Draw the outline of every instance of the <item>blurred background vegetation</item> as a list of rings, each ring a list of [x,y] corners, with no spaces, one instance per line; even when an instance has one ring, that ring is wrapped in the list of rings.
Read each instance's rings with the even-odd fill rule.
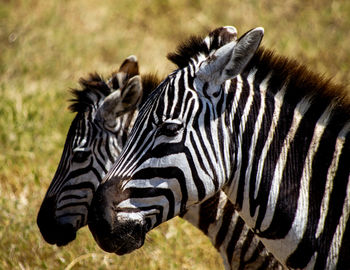
[[[131,53],[138,57],[142,72],[157,71],[164,76],[174,68],[165,58],[167,53],[174,50],[177,43],[192,34],[203,34],[219,26],[234,25],[241,34],[254,27],[262,25],[265,29],[264,45],[282,54],[298,59],[316,71],[334,77],[335,82],[350,83],[350,1],[310,0],[260,0],[235,1],[223,0],[152,0],[135,1],[121,0],[114,1],[70,0],[53,1],[43,0],[1,0],[0,5],[0,269],[219,269],[223,267],[219,256],[206,238],[197,230],[178,217],[151,232],[144,247],[132,254],[121,257],[103,252],[94,242],[87,228],[80,231],[76,241],[63,248],[48,245],[43,240],[36,225],[36,216],[43,197],[58,164],[68,127],[74,115],[67,110],[69,95],[68,89],[76,87],[78,79],[95,70],[106,77]]]

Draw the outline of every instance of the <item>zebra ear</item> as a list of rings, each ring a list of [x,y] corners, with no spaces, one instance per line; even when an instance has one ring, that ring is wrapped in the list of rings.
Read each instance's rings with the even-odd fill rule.
[[[103,103],[100,107],[97,112],[97,119],[102,120],[106,128],[112,129],[116,126],[117,120],[116,122],[117,117],[127,113],[136,108],[141,100],[142,96],[142,89],[141,76],[137,75],[128,80],[124,87],[113,92],[108,96],[105,99]]]
[[[130,55],[130,56],[126,58],[119,68],[118,72],[113,72],[112,75],[111,79],[107,83],[110,88],[115,90],[120,88],[125,85],[126,81],[131,78],[137,75],[139,75],[139,70],[137,57],[133,55]]]
[[[132,77],[127,83],[121,90],[121,99],[122,107],[124,111],[129,111],[135,109],[141,100],[142,96],[143,89],[142,86],[141,77],[142,76],[139,75]]]
[[[237,42],[233,41],[219,48],[215,53],[204,60],[196,74],[199,79],[204,82],[211,82],[216,85],[220,85],[226,81],[235,77],[241,73],[260,45],[264,32],[263,28],[259,27],[252,30],[243,35]]]

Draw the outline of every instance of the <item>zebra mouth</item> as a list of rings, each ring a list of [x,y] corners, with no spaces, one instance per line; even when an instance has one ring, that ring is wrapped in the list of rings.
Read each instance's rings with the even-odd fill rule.
[[[115,253],[118,255],[122,255],[130,253],[135,250],[143,246],[147,230],[145,226],[138,222],[129,221],[125,222],[115,222],[111,225],[105,220],[99,220],[99,222],[89,222],[88,224],[89,228],[93,235],[95,240],[102,250],[111,253]]]
[[[144,231],[143,227],[140,225],[136,225],[133,229],[133,231],[124,235],[119,235],[119,237],[117,237],[116,246],[115,245],[116,248],[114,252],[118,255],[122,255],[130,253],[133,251],[142,247],[144,243],[146,234]]]

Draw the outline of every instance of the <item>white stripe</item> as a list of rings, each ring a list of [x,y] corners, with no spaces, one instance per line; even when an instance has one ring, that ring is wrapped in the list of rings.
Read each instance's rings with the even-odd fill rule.
[[[287,135],[284,140],[282,148],[276,165],[269,195],[266,213],[261,226],[261,231],[265,230],[269,227],[273,217],[279,193],[280,186],[284,169],[286,164],[290,145],[293,140],[301,120],[306,112],[310,106],[310,101],[304,97],[297,105],[294,111],[292,123]]]
[[[126,176],[128,172],[129,172],[134,168],[128,165],[132,163],[136,164],[135,158],[139,156],[137,153],[133,153],[137,144],[140,139],[139,134],[143,133],[146,126],[142,126],[146,117],[150,118],[150,113],[145,113],[139,117],[142,118],[142,119],[137,127],[133,127],[138,131],[136,132],[132,132],[128,139],[128,142],[135,140],[134,144],[127,143],[123,150],[124,155],[119,157],[112,169],[109,171],[102,181],[102,183],[109,180],[110,179],[115,175]],[[150,136],[152,136],[152,133],[148,133],[146,138],[139,149],[147,150],[149,147],[149,145],[143,149],[146,143]],[[124,162],[123,166],[120,165]]]
[[[249,213],[249,190],[251,173],[253,162],[256,144],[257,144],[258,136],[261,128],[263,116],[264,115],[266,102],[265,103],[266,91],[268,86],[268,82],[271,77],[271,72],[261,83],[259,87],[260,95],[260,106],[257,118],[255,123],[254,130],[250,147],[248,154],[249,155],[247,168],[245,176],[245,181],[244,196],[243,207],[242,212]]]
[[[231,166],[234,164],[231,164],[230,159],[230,155],[233,154],[229,151],[232,134],[229,131],[228,127],[226,126],[225,119],[225,115],[219,118],[221,118],[221,123],[223,135],[223,138],[218,138],[218,140],[222,140],[224,148],[224,149],[220,150],[223,151],[224,158],[223,162],[225,163],[224,167],[226,168],[226,173],[225,171],[226,176],[225,178],[226,180],[229,176],[232,169]],[[226,100],[227,92],[228,91],[231,85],[231,80],[227,80],[225,84],[225,91],[226,89],[224,103],[222,104],[227,104],[227,98]]]
[[[232,235],[234,231],[237,221],[239,217],[239,215],[234,215],[233,217],[232,215],[231,221],[227,230],[227,235],[226,233],[225,238],[220,247],[221,254],[225,254],[225,260],[223,261],[227,261],[230,266],[231,264],[232,263],[228,261],[227,254],[227,248],[230,241],[232,237]]]
[[[329,207],[329,201],[333,188],[333,180],[335,176],[338,166],[338,164],[342,149],[345,142],[344,141],[344,135],[343,135],[346,130],[346,126],[349,130],[349,124],[348,124],[341,130],[336,141],[335,148],[335,150],[330,167],[328,169],[326,184],[326,185],[323,197],[321,204],[321,210],[320,217],[317,228],[316,233],[316,238],[318,238],[322,232],[324,228],[325,220],[327,216]]]
[[[214,164],[215,168],[213,174],[216,174],[217,178],[219,182],[219,186],[222,187],[224,182],[227,178],[225,176],[225,170],[222,158],[221,157],[221,151],[223,151],[226,149],[221,149],[219,142],[219,141],[225,139],[218,136],[219,122],[223,117],[222,118],[221,114],[219,118],[215,109],[212,109],[212,106],[209,105],[210,111],[210,129],[211,135],[213,142],[214,145],[210,145],[213,149],[214,156],[210,156]],[[217,104],[216,100],[214,103]],[[219,99],[220,98],[220,94],[218,98]]]
[[[243,84],[242,78],[239,74],[239,76],[237,76],[237,80],[236,84],[235,95],[233,101],[232,109],[230,113],[230,130],[233,135],[234,129],[234,118],[236,111],[237,110],[241,94],[242,94]]]
[[[223,220],[224,211],[223,211],[228,199],[224,192],[220,192],[219,203],[217,207],[216,218],[215,222],[210,224],[210,225],[208,229],[208,234],[207,234],[211,240],[214,246],[215,246],[217,236],[221,228]],[[226,247],[222,244],[219,248],[220,254],[223,259],[225,267],[225,269],[230,269],[227,256]],[[229,236],[227,235],[229,234],[225,235],[225,238]],[[233,221],[231,217],[231,222]]]
[[[336,266],[339,258],[339,254],[343,236],[346,228],[346,224],[349,218],[350,210],[350,174],[348,177],[348,182],[346,191],[346,195],[341,216],[334,235],[332,241],[330,250],[327,259],[326,270]],[[343,147],[346,137],[349,132],[350,128],[350,121],[344,127],[340,133],[338,139],[342,141],[341,146]],[[338,160],[339,162],[339,157]]]
[[[312,175],[312,166],[313,160],[317,151],[325,129],[329,121],[331,114],[332,106],[329,106],[324,112],[318,120],[316,124],[311,142],[308,151],[304,164],[300,185],[300,189],[297,206],[297,209],[293,223],[289,232],[283,240],[276,240],[262,239],[265,246],[272,251],[278,251],[273,254],[281,261],[285,262],[290,254],[296,249],[306,230],[308,218],[309,198],[309,192],[310,178]],[[305,269],[312,269],[317,257],[317,253],[315,253]]]
[[[239,181],[242,162],[242,136],[244,132],[247,119],[250,109],[252,105],[254,94],[254,89],[253,84],[255,76],[257,70],[255,69],[247,77],[249,89],[249,95],[244,108],[241,118],[237,139],[238,139],[237,144],[237,155],[236,159],[237,165],[232,184],[228,188],[230,189],[226,193],[232,200],[230,201],[235,201],[237,197],[238,187],[238,183]],[[238,106],[239,99],[237,99],[237,93],[233,103],[234,104],[233,109],[231,114],[232,118]],[[237,86],[242,87],[243,81],[238,81],[239,75],[237,78]]]
[[[185,76],[183,77],[187,78],[187,74],[186,70],[184,70],[182,75],[181,71],[179,74],[178,72],[178,76],[176,76],[173,83],[174,83],[174,87],[178,89],[171,89],[170,92],[171,90],[174,94],[174,100],[170,101],[172,104],[171,110],[170,111],[170,115],[174,115],[174,111],[175,111],[178,98],[178,93],[181,91],[177,88],[179,88],[179,80],[181,76]],[[170,98],[166,95],[164,99],[165,101],[166,99],[165,106],[164,104],[166,110],[169,105],[168,102],[168,98]],[[184,107],[187,107],[185,106],[181,106],[182,111]],[[188,89],[187,87],[184,89]],[[169,87],[168,89],[170,89]],[[180,115],[182,115],[181,113]]]
[[[331,114],[332,106],[329,106],[324,112],[318,120],[315,127],[313,135],[304,164],[304,166],[300,182],[300,187],[297,208],[294,220],[291,228],[284,240],[289,243],[285,249],[284,256],[288,256],[291,252],[297,248],[298,243],[303,236],[306,230],[308,221],[309,197],[310,180],[312,175],[312,166],[314,157],[317,152],[322,136],[327,125]]]
[[[198,152],[199,150],[199,155],[195,153],[194,148],[192,144],[189,139],[185,141],[185,145],[191,152],[191,154],[194,159],[195,164],[199,164],[199,162],[198,158],[201,158],[203,164],[211,179],[213,178],[213,172],[210,167],[209,165],[209,161],[205,155],[203,147],[206,147],[206,150],[209,152],[209,156],[210,158],[213,154],[210,146],[202,145],[200,142],[199,137],[200,135],[205,143],[206,140],[205,135],[203,136],[203,132],[205,134],[204,130],[200,130],[203,128],[203,125],[199,125],[200,129],[198,132],[192,132],[194,143],[197,148]],[[193,126],[193,120],[201,122],[205,121],[204,120],[204,115],[203,111],[200,115],[199,119],[194,119],[194,117],[190,117],[189,121],[188,126]],[[201,170],[202,174],[198,174],[201,175],[208,174],[203,172],[199,165],[195,167],[197,170]],[[196,101],[195,103],[195,107],[194,111],[197,111],[198,107],[198,103]],[[188,118],[187,114],[185,118]],[[189,114],[192,112],[188,112]]]
[[[254,199],[258,198],[257,197],[260,186],[262,175],[263,170],[267,154],[270,148],[271,143],[274,138],[274,134],[276,130],[276,126],[277,126],[280,115],[281,109],[286,91],[286,86],[283,86],[279,92],[277,92],[274,98],[274,110],[272,118],[272,122],[270,128],[265,144],[260,157],[258,165],[257,172],[255,187]]]

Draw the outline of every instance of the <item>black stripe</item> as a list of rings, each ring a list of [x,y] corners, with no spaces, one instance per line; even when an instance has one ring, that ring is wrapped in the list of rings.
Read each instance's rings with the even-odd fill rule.
[[[105,148],[105,144],[109,144],[109,136],[107,135],[101,134],[99,139],[97,140],[96,140],[94,149],[95,149],[94,153],[96,150],[98,154],[102,159],[102,161],[100,162],[106,163],[107,156],[106,158],[105,154],[101,150]],[[111,159],[109,160],[113,161],[113,159]]]
[[[342,240],[339,255],[338,259],[337,270],[347,269],[345,268],[348,267],[349,267],[350,263],[350,256],[349,258],[350,250],[350,219],[349,217],[346,223],[345,231]]]
[[[205,108],[204,121],[205,132],[207,139],[206,144],[202,144],[202,148],[211,148],[214,155],[215,156],[211,156],[207,159],[213,175],[213,183],[215,187],[215,191],[219,190],[218,189],[218,187],[217,172],[216,174],[217,168],[217,164],[219,164],[218,160],[216,159],[220,158],[215,155],[216,151],[214,149],[214,143],[212,135],[212,129],[217,129],[217,126],[211,127],[216,123],[213,121],[214,115],[213,116],[214,111],[210,111],[212,106],[206,104]]]
[[[165,100],[169,101],[168,102],[168,104],[166,108],[164,108],[164,114],[163,112],[160,114],[157,113],[157,115],[162,115],[169,116],[174,100],[175,96],[175,92],[178,95],[183,93],[184,86],[182,82],[183,82],[183,77],[181,72],[179,72],[176,77],[172,80],[171,79],[170,85],[166,92],[165,97],[162,101],[165,103]],[[179,80],[177,85],[175,87],[175,81],[178,77],[178,81]],[[173,89],[176,89],[177,91],[173,91]],[[157,101],[160,102],[160,101],[161,100]]]
[[[328,169],[332,161],[334,151],[337,137],[333,134],[338,134],[341,128],[333,120],[325,129],[321,139],[320,144],[314,158],[312,166],[312,178],[310,179],[309,200],[310,203],[308,211],[308,219],[306,231],[303,236],[296,250],[290,255],[289,260],[297,262],[301,261],[308,262],[310,259],[310,255],[317,247],[316,232],[320,214],[321,205],[326,185]],[[312,247],[309,246],[311,242]]]
[[[285,166],[282,177],[273,218],[269,227],[263,232],[261,232],[261,236],[266,238],[273,239],[283,238],[290,230],[295,217],[299,196],[301,179],[304,167],[305,161],[307,155],[317,122],[324,110],[314,106],[311,106],[301,119],[299,126],[291,143],[287,156],[286,166]],[[307,254],[304,251],[303,255],[304,261],[298,259],[299,267],[302,268],[306,266],[313,253]]]
[[[60,198],[59,202],[70,199],[73,199],[78,200],[87,198],[87,194],[82,195],[70,194],[68,195],[66,195]]]
[[[111,151],[109,143],[107,143],[106,142],[105,148],[105,150],[107,154],[109,160],[114,160],[114,158]],[[108,133],[107,136],[106,141],[107,142],[111,139],[109,139],[110,135]]]
[[[227,202],[224,207],[222,217],[222,223],[220,228],[216,236],[215,243],[215,247],[218,251],[224,241],[226,237],[229,230],[233,214],[235,210],[231,202],[227,201]]]
[[[68,191],[75,190],[87,189],[91,189],[94,193],[95,189],[95,187],[93,183],[91,182],[80,182],[82,183],[66,185],[62,188],[61,193]]]
[[[169,203],[169,210],[168,214],[167,219],[168,220],[174,217],[175,203],[175,199],[174,195],[172,191],[168,189],[158,188],[136,188],[132,187],[124,190],[124,191],[129,193],[129,198],[149,198],[153,197],[164,196],[167,200]],[[149,209],[157,209],[157,205],[152,205]],[[144,208],[142,209],[147,209],[144,207],[138,207],[139,209]]]
[[[234,119],[235,143],[237,146],[238,144],[239,127],[241,122],[241,117],[239,117],[243,114],[244,108],[248,99],[249,95],[249,90],[250,88],[246,78],[242,78],[242,91],[240,97],[239,96],[238,106],[236,110],[235,114],[233,118]],[[241,209],[242,205],[242,200],[241,196],[243,196],[243,194],[237,193],[237,197],[236,201],[235,206],[238,211]],[[244,183],[238,183],[238,189],[241,189],[242,184],[244,187]]]
[[[72,203],[67,203],[64,205],[60,207],[57,207],[56,210],[57,211],[67,208],[76,206],[83,207],[87,209],[90,207],[90,203],[86,202],[70,202]],[[73,215],[77,215],[76,213]]]
[[[350,149],[350,134],[347,135],[347,140],[344,144],[342,153],[339,159],[338,167],[337,172],[333,180],[334,185],[333,186],[333,190],[330,197],[329,204],[329,210],[325,222],[325,228],[318,240],[319,245],[322,247],[317,257],[315,265],[315,269],[320,269],[324,268],[329,251],[331,247],[331,243],[337,226],[339,224],[339,220],[341,216],[345,198],[347,191],[347,186],[349,179],[349,171]],[[349,258],[345,258],[342,262],[346,261],[349,262]]]
[[[187,201],[188,200],[188,196],[185,177],[183,173],[179,168],[175,167],[167,167],[163,168],[147,168],[140,170],[134,174],[133,178],[136,179],[150,179],[156,176],[159,177],[166,179],[170,179],[170,181],[178,181],[178,182],[180,186],[182,195],[181,204],[181,212],[185,210]],[[148,194],[145,193],[143,197],[148,197],[149,195],[153,196],[152,193]],[[143,190],[148,190],[144,188],[143,188]],[[174,211],[174,209],[171,210]],[[174,207],[174,202],[173,205]]]
[[[205,234],[208,235],[208,230],[210,225],[216,222],[216,218],[219,206],[220,194],[221,193],[216,193],[215,195],[207,200],[200,204],[199,217],[199,222],[198,226],[201,231]]]
[[[245,265],[256,260],[256,259],[255,255],[254,257],[256,250],[255,248],[254,252],[250,258],[246,261],[245,262],[245,257],[250,247],[256,243],[252,242],[254,238],[254,234],[249,228],[248,231],[245,237],[244,238],[243,245],[242,243],[240,254],[240,263],[241,265],[243,261]],[[244,269],[244,267],[242,264],[243,268],[241,269]]]
[[[231,263],[234,250],[242,232],[243,228],[245,224],[243,220],[239,217],[238,217],[235,228],[234,229],[226,251],[228,256],[228,260],[230,264]]]
[[[201,155],[194,139],[194,137],[192,131],[189,135],[189,140],[190,138],[191,145],[195,152],[195,154],[197,157],[200,167],[204,172],[205,174],[209,175],[209,173],[205,166],[203,162],[203,159],[200,157]]]
[[[274,102],[269,102],[267,107],[265,105],[265,110],[262,119],[261,127],[259,132],[254,154],[252,165],[252,171],[251,169],[250,179],[245,181],[249,181],[249,193],[250,209],[249,207],[251,217],[253,217],[257,208],[256,200],[255,202],[254,198],[255,188],[257,173],[258,166],[261,155],[267,139],[268,139],[268,135],[272,124],[273,114],[275,107]]]
[[[256,220],[256,224],[255,228],[259,230],[261,229],[261,225],[266,213],[268,198],[271,188],[275,167],[280,155],[284,140],[290,129],[292,122],[291,112],[293,112],[295,108],[296,104],[292,105],[285,102],[286,98],[285,98],[281,107],[280,116],[276,127],[275,134],[266,157],[263,170],[261,179],[260,188],[258,192],[256,200],[250,201],[252,212],[255,212],[257,207],[260,206],[258,215]]]
[[[248,179],[246,179],[246,171],[248,166],[249,160],[249,151],[252,141],[252,134],[254,134],[254,129],[260,106],[260,102],[261,98],[260,94],[254,89],[252,89],[256,92],[254,96],[254,101],[251,106],[247,117],[247,121],[245,126],[245,130],[242,136],[241,149],[244,150],[242,154],[241,162],[241,167],[240,176],[238,184],[237,198],[236,200],[237,206],[241,209],[243,204],[244,194],[244,190],[245,184]],[[243,154],[246,153],[246,155]]]

